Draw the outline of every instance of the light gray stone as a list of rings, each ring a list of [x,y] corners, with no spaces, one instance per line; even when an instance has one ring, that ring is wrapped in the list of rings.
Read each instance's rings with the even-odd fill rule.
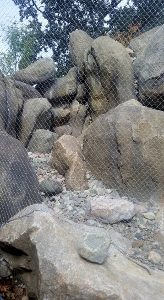
[[[137,57],[134,64],[134,69],[137,79],[138,77],[139,91],[139,96],[143,103],[151,107],[159,109],[164,110],[164,52],[164,44],[163,40],[164,32],[164,24],[153,30],[142,35],[150,35],[150,37],[146,44],[143,51],[142,49],[137,52]]]
[[[88,168],[96,178],[102,181],[106,187],[117,189],[120,195],[128,196],[134,198],[144,201],[153,196],[155,197],[156,201],[159,201],[161,194],[161,202],[163,202],[164,180],[164,122],[164,112],[146,107],[134,99],[131,100],[119,105],[114,109],[98,117],[88,128],[85,132],[83,143],[83,152]]]
[[[134,204],[132,202],[118,198],[111,198],[110,195],[108,196],[100,196],[93,198],[90,200],[91,206],[91,214],[95,217],[96,217],[100,218],[103,222],[112,224],[115,223],[119,222],[123,220],[130,220],[135,214],[136,213]]]
[[[76,68],[74,67],[75,68],[71,68],[67,74],[67,75],[57,79],[52,87],[45,93],[45,97],[49,99],[52,104],[54,105],[58,103],[60,104],[64,102],[70,102],[75,98],[77,91],[77,85],[76,72]]]
[[[18,71],[11,77],[15,79],[15,80],[23,82],[29,84],[35,84],[43,82],[50,79],[54,78],[56,70],[56,66],[54,61],[50,58],[42,58],[37,61],[31,64],[26,68]]]
[[[160,263],[162,258],[161,258],[160,254],[155,251],[151,250],[153,251],[150,251],[148,256],[148,260],[155,264],[159,264]]]
[[[53,119],[52,118],[52,114],[50,110],[51,109],[51,105],[46,98],[35,98],[31,99],[28,99],[25,103],[21,117],[21,126],[20,131],[19,138],[23,143],[26,147],[27,147],[33,132],[37,129],[49,129],[51,128]]]
[[[56,195],[59,194],[63,191],[62,184],[60,182],[48,179],[46,179],[40,182],[40,188],[41,192],[45,192],[43,193],[50,196],[52,195]]]
[[[77,249],[80,256],[88,261],[100,264],[103,264],[108,254],[108,250],[110,245],[110,240],[109,235],[107,235],[105,230],[101,229],[96,229],[98,230],[93,230],[93,232],[88,232],[90,233],[83,234],[78,243]]]
[[[151,220],[155,220],[155,214],[152,212],[145,212],[143,215],[145,219]]]

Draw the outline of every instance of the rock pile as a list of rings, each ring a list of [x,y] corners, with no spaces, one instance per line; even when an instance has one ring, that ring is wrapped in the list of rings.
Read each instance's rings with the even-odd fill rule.
[[[23,70],[19,70],[12,77],[6,77],[0,74],[0,169],[1,173],[0,192],[0,226],[4,225],[0,230],[0,277],[7,278],[17,274],[25,284],[28,292],[29,299],[90,299],[105,300],[110,299],[127,300],[154,299],[161,300],[164,293],[163,285],[164,279],[164,227],[163,223],[164,201],[164,119],[163,103],[164,97],[163,81],[164,71],[163,38],[164,24],[132,40],[128,49],[108,36],[100,36],[94,40],[86,33],[80,30],[76,30],[70,34],[70,55],[74,65],[64,77],[56,78],[56,66],[52,59],[40,59]]]

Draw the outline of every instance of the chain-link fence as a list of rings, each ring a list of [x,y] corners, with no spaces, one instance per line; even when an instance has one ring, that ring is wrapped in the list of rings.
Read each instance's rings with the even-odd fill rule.
[[[96,185],[102,184],[104,191],[118,191],[117,196],[133,198],[142,201],[150,199],[163,201],[164,174],[164,36],[164,1],[159,1],[61,1],[39,1],[0,0],[1,7],[0,18],[1,22],[0,69],[0,170],[1,174],[0,193],[0,224],[5,223],[12,216],[26,206],[43,201],[48,187],[41,188],[37,182],[36,173],[40,183],[46,179],[58,181],[58,191],[66,190],[81,191],[94,188],[90,181],[92,177]],[[50,198],[54,192],[48,192]],[[32,163],[32,167],[29,162],[28,155]]]

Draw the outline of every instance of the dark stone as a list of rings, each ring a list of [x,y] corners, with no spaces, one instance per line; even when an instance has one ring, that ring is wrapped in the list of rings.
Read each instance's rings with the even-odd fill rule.
[[[41,192],[43,192],[47,195],[51,196],[52,195],[56,195],[62,192],[63,190],[62,184],[60,182],[52,180],[43,180],[40,184],[40,188]]]
[[[8,221],[8,220],[22,209],[29,205],[42,202],[41,197],[39,193],[39,187],[36,175],[35,174],[30,163],[26,150],[22,144],[17,140],[13,138],[4,132],[0,132],[0,173],[1,177],[0,186],[0,225]]]

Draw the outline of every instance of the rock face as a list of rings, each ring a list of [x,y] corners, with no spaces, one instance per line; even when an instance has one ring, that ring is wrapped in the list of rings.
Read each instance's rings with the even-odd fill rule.
[[[88,166],[94,175],[105,183],[108,187],[117,188],[119,189],[121,193],[130,195],[139,199],[144,199],[149,198],[152,194],[162,193],[164,186],[164,150],[164,112],[145,107],[135,100],[131,100],[119,105],[119,106],[107,113],[97,118],[88,128],[85,132],[83,145],[84,149],[84,155]]]
[[[96,39],[92,42],[91,48],[88,52],[86,57],[85,68],[88,75],[87,81],[88,89],[91,89],[90,96],[91,107],[94,113],[98,115],[105,112],[121,103],[133,98],[133,75],[131,58],[127,52],[126,48],[119,43],[107,36],[103,36]]]
[[[52,104],[56,104],[57,103],[62,104],[63,102],[64,101],[71,102],[74,98],[77,92],[76,72],[76,68],[72,68],[68,73],[66,76],[62,77],[57,79],[55,83],[51,88],[50,90],[46,92],[45,97],[46,97],[50,100]]]
[[[28,205],[42,201],[38,191],[39,189],[37,179],[31,166],[28,157],[27,153],[25,149],[19,141],[13,138],[4,132],[0,132],[0,172],[1,176],[0,189],[0,225],[5,222],[9,221],[9,218]]]
[[[72,61],[75,65],[77,68],[77,72],[80,77],[83,76],[84,76],[84,60],[85,54],[90,47],[93,40],[87,33],[81,30],[75,30],[70,34],[69,47],[71,57]]]
[[[138,79],[139,87],[139,96],[144,104],[155,108],[164,110],[164,44],[163,40],[164,32],[164,24],[157,29],[153,31],[145,33],[146,36],[149,35],[151,36],[144,49],[144,51],[138,52],[137,58],[135,61],[134,68],[136,75]]]
[[[7,132],[11,135],[15,137],[17,133],[18,130],[19,132],[18,123],[18,117],[22,108],[23,104],[23,98],[21,92],[15,87],[13,82],[10,80],[6,78],[1,74],[0,75],[0,130],[4,130]]]
[[[29,152],[49,153],[51,152],[54,143],[57,139],[57,134],[54,133],[48,130],[44,129],[38,129],[32,134],[32,138],[31,138],[27,148]]]
[[[85,163],[84,162],[82,158],[82,155],[79,143],[78,142],[75,137],[67,135],[64,135],[58,139],[54,144],[52,151],[52,153],[51,166],[58,170],[59,174],[65,175],[66,183],[67,188],[71,190],[82,190],[87,188],[86,171]]]
[[[96,229],[98,235],[99,229],[78,224],[76,225],[54,217],[50,210],[44,209],[43,205],[33,206],[17,215],[17,219],[11,222],[2,228],[0,232],[0,237],[1,241],[0,246],[2,254],[8,261],[13,270],[16,271],[25,283],[28,289],[28,296],[32,298],[52,300],[57,299],[65,300],[66,299],[79,300],[83,299],[88,300],[139,300],[143,299],[148,300],[152,299],[161,300],[164,293],[164,274],[160,271],[152,271],[150,276],[146,270],[129,260],[124,256],[111,244],[107,258],[102,266],[88,262],[80,257],[77,250],[78,243],[83,235],[96,234]],[[18,271],[23,269],[23,273]],[[22,216],[28,214],[28,217]],[[10,254],[7,253],[7,249]],[[110,241],[110,231],[109,236]]]
[[[23,111],[21,118],[21,126],[20,135],[19,137],[25,146],[28,146],[28,144],[33,133],[36,129],[50,129],[52,125],[52,114],[50,110],[51,109],[51,105],[46,98],[36,98],[27,100],[24,106]]]
[[[28,84],[35,84],[43,82],[52,78],[54,78],[55,74],[56,68],[55,62],[50,58],[42,58],[28,66],[27,68],[17,71],[13,76],[14,79]]]

